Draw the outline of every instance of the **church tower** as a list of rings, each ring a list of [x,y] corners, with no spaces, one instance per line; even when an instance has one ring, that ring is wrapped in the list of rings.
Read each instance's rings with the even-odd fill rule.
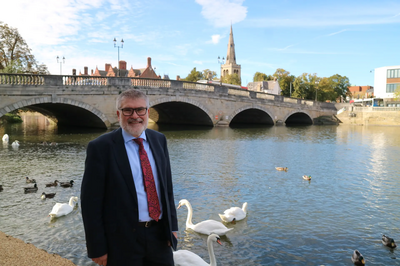
[[[234,74],[238,74],[240,81],[241,79],[241,66],[237,64],[236,63],[235,47],[234,43],[232,25],[231,26],[229,40],[225,64],[221,65],[221,70],[222,76],[230,75]]]

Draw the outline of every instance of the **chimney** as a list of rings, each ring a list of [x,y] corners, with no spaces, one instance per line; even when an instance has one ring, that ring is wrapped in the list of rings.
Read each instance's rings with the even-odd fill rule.
[[[74,75],[75,77],[76,73],[76,69],[72,69],[72,75]]]
[[[111,67],[111,64],[105,64],[105,71],[108,72],[110,67]]]
[[[88,73],[88,68],[86,65],[84,68],[84,75],[86,75],[87,77]]]
[[[151,57],[148,57],[147,60],[147,67],[151,67]]]
[[[178,74],[176,77],[177,82],[178,81],[180,80],[180,76]]]
[[[92,77],[94,72],[92,68],[91,70],[91,76],[92,74]]]
[[[119,63],[119,69],[122,70],[126,70],[126,61],[120,60]]]

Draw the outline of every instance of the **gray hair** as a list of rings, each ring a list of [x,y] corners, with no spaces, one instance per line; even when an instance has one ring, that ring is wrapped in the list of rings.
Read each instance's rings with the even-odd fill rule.
[[[124,91],[120,94],[119,94],[116,100],[116,108],[117,110],[120,109],[122,100],[125,98],[132,99],[142,99],[146,100],[146,107],[149,108],[149,99],[147,95],[143,92],[138,90],[133,89],[129,89]]]

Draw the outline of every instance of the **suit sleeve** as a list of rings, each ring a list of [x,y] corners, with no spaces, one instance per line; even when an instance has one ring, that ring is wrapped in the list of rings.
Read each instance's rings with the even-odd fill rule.
[[[170,212],[171,221],[171,225],[172,231],[178,231],[178,226],[177,215],[174,198],[173,187],[172,177],[170,161],[169,153],[167,145],[167,141],[164,135],[164,154],[166,162],[167,170],[166,168],[167,180],[167,185],[168,201]]]
[[[82,215],[86,239],[87,249],[89,258],[96,258],[107,254],[107,247],[106,236],[102,217],[103,217],[103,206],[105,190],[107,161],[105,155],[106,151],[102,150],[100,145],[95,145],[94,140],[88,144],[85,165],[85,169],[81,189],[81,203]]]

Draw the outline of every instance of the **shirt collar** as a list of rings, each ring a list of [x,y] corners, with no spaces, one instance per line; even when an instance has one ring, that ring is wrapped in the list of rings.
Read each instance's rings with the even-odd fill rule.
[[[134,137],[127,132],[123,129],[122,130],[122,134],[124,141],[124,143],[126,143],[132,140],[133,139],[135,139],[135,137]],[[142,138],[147,141],[145,131],[145,129],[139,137],[140,138]]]

